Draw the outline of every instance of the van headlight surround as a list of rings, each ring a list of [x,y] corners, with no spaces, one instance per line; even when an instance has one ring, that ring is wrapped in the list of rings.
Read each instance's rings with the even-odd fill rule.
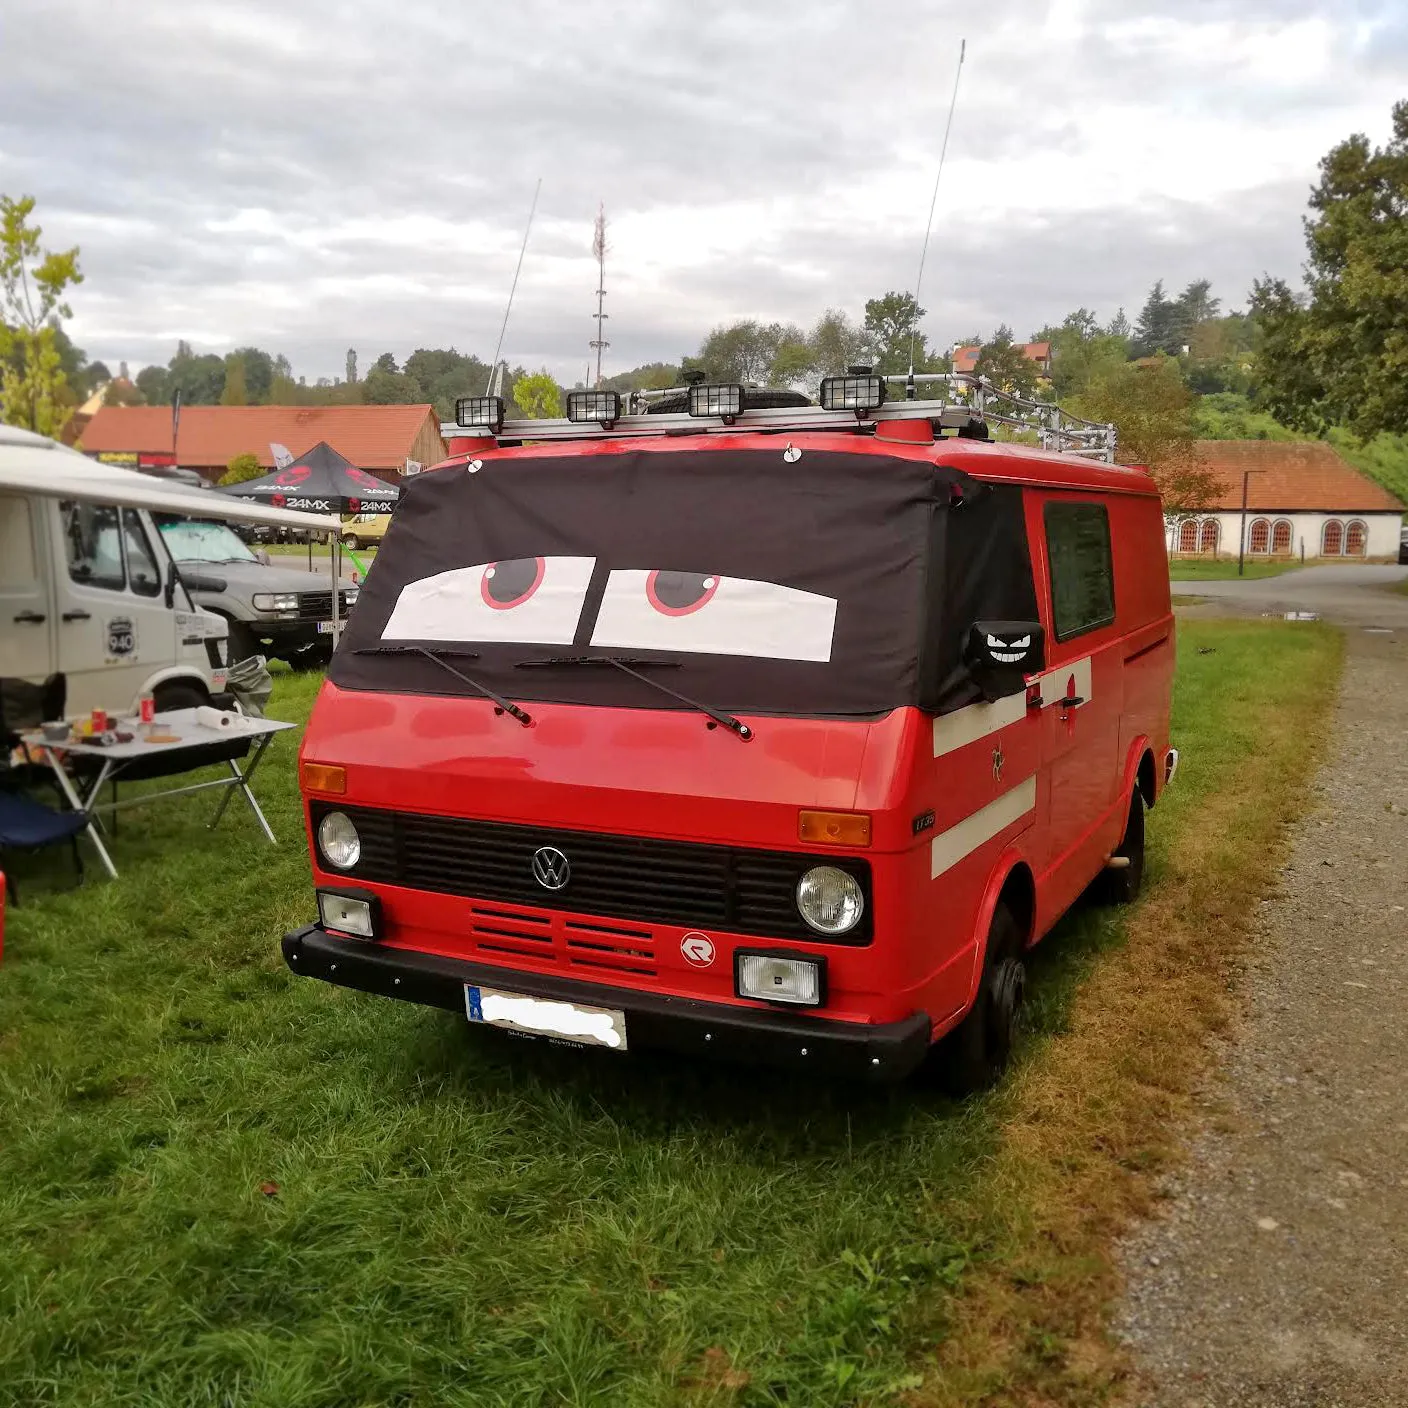
[[[849,932],[861,921],[865,906],[863,890],[858,880],[846,871],[834,866],[822,865],[809,869],[800,879],[796,888],[796,902],[799,913],[807,925],[820,934],[835,936]]]

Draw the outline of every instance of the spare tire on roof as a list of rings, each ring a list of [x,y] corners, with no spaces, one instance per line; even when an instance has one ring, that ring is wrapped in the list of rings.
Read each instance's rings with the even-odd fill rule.
[[[814,403],[805,394],[782,388],[764,388],[746,387],[744,397],[744,410],[752,410],[809,406]],[[647,414],[687,413],[689,406],[689,387],[670,390],[658,400],[648,405]]]

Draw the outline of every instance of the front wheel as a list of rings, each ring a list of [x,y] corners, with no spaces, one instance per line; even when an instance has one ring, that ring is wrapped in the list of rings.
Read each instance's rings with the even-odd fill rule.
[[[175,681],[159,685],[153,692],[155,714],[162,714],[184,709],[198,708],[210,704],[209,696],[196,686],[186,682]]]
[[[1015,1043],[1019,1015],[1025,991],[1024,934],[1006,905],[998,904],[989,930],[982,974],[974,1003],[959,1025],[932,1047],[921,1070],[950,1095],[960,1097],[992,1087],[999,1080],[1010,1060]]]
[[[341,539],[343,546],[353,551],[359,550],[361,546],[359,538],[354,534],[349,533],[343,535]]]

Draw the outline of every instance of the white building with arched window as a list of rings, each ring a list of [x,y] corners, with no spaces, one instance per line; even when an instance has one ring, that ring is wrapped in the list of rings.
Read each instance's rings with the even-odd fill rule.
[[[1200,441],[1195,448],[1221,485],[1216,501],[1202,512],[1169,521],[1170,555],[1237,557],[1243,529],[1242,501],[1244,474],[1246,478],[1245,552],[1249,559],[1290,557],[1329,560],[1396,560],[1404,508],[1388,491],[1356,470],[1324,442],[1232,441]]]

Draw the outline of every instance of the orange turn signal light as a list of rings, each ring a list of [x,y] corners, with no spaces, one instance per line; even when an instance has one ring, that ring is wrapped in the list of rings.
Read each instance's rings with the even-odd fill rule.
[[[871,817],[866,814],[803,810],[799,814],[799,836],[802,841],[815,844],[867,847],[871,840]]]
[[[346,771],[342,766],[328,765],[301,761],[299,771],[301,790],[342,795],[346,790]]]

